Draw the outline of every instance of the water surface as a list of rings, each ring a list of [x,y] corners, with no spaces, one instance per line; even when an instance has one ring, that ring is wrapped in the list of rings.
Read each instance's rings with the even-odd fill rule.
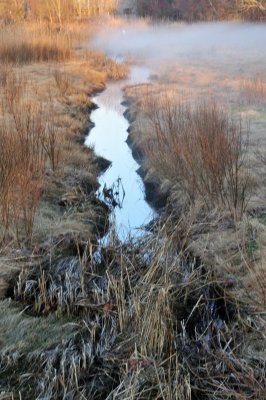
[[[123,101],[123,89],[125,86],[148,81],[150,70],[142,66],[132,66],[130,76],[127,80],[109,83],[105,91],[94,97],[92,100],[99,108],[93,111],[91,115],[91,121],[96,125],[90,132],[86,140],[85,145],[94,146],[96,154],[108,159],[112,163],[109,169],[101,176],[100,181],[101,186],[100,190],[102,195],[103,189],[119,186],[119,198],[121,202],[121,207],[117,206],[114,212],[116,224],[120,238],[124,238],[129,234],[136,235],[139,227],[149,222],[153,216],[153,211],[145,200],[144,186],[141,178],[136,172],[139,166],[132,156],[132,153],[126,142],[128,134],[127,131],[129,124],[124,115],[125,107],[121,104]]]

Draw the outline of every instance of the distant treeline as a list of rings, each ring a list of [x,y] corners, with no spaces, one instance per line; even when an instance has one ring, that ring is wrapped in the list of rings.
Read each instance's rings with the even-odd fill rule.
[[[64,21],[73,19],[114,12],[117,6],[117,0],[0,0],[0,15],[2,18],[15,20],[28,19],[33,19],[46,20],[53,23],[53,22],[60,23]]]
[[[266,0],[137,0],[137,11],[140,16],[151,16],[155,18],[163,18],[187,20],[191,21],[204,20],[239,19],[256,20],[266,20]]]
[[[258,21],[266,19],[266,0],[131,0],[124,3],[119,0],[0,0],[0,18],[8,20],[34,19],[45,20],[51,22],[62,23],[63,21],[86,17],[93,15],[99,15],[109,13],[116,13],[119,4],[123,6],[125,3],[124,13],[129,15],[136,10],[139,16],[149,16],[155,18],[165,18],[175,20],[184,20],[188,21],[207,20],[242,19]]]

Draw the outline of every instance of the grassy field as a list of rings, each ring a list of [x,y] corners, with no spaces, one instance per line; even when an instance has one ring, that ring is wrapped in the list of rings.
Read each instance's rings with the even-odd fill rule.
[[[265,247],[266,233],[265,210],[265,109],[265,67],[246,56],[237,69],[230,56],[222,62],[204,57],[153,66],[152,82],[126,89],[130,127],[130,142],[141,155],[144,180],[156,183],[157,194],[167,192],[167,206],[145,236],[121,244],[115,234],[99,248],[96,238],[105,221],[106,208],[95,198],[100,163],[92,150],[81,147],[91,107],[90,94],[104,88],[107,79],[120,79],[126,75],[127,67],[106,58],[103,53],[89,49],[90,26],[72,24],[61,30],[33,24],[3,28],[0,46],[1,121],[0,142],[1,149],[0,170],[1,187],[0,204],[1,208],[0,307],[0,399],[77,399],[240,400],[265,398],[265,312],[266,296]],[[146,21],[139,21],[138,27],[145,26]],[[111,21],[119,26],[120,21]]]

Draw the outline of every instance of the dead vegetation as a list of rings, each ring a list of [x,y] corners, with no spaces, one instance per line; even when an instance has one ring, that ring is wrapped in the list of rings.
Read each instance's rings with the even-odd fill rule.
[[[259,386],[253,379],[260,368],[265,368],[263,358],[265,354],[265,216],[264,197],[265,189],[265,169],[264,154],[265,132],[263,75],[253,78],[247,60],[245,79],[235,71],[225,57],[222,65],[197,54],[196,61],[191,54],[190,65],[186,60],[181,60],[168,71],[168,64],[162,72],[158,68],[148,84],[126,89],[129,108],[127,115],[131,123],[129,141],[142,166],[142,174],[148,184],[153,183],[151,196],[156,197],[158,192],[167,194],[166,214],[173,211],[172,221],[176,228],[178,247],[186,254],[193,255],[195,263],[192,276],[185,284],[187,298],[195,296],[195,314],[202,299],[196,285],[205,286],[206,281],[202,282],[196,266],[201,265],[207,276],[207,280],[219,293],[218,297],[225,300],[227,315],[232,317],[225,330],[221,329],[220,321],[216,320],[215,329],[211,322],[208,328],[200,334],[192,316],[192,329],[197,339],[192,345],[190,338],[182,349],[181,369],[190,371],[189,378],[192,399],[245,399],[249,397],[256,399],[265,398],[265,374],[262,373]],[[149,321],[151,307],[148,312],[143,311],[143,321]],[[169,307],[166,302],[163,307],[167,316]],[[152,303],[156,310],[158,294]],[[253,315],[257,316],[254,330]],[[173,236],[168,236],[168,241],[173,242]],[[183,265],[188,274],[187,264]],[[210,345],[210,337],[215,338]],[[210,68],[205,67],[210,61]],[[232,349],[227,353],[227,346]],[[167,299],[171,298],[168,292]]]
[[[126,64],[122,64],[118,62],[117,61],[106,57],[103,52],[97,51],[87,51],[86,56],[92,67],[104,73],[105,74],[107,79],[110,79],[117,80],[125,78],[128,74],[128,65]]]
[[[1,250],[5,253],[12,252],[14,247],[32,249],[46,247],[49,241],[55,243],[66,240],[65,246],[61,246],[61,251],[67,251],[68,237],[77,238],[82,242],[92,238],[105,228],[105,217],[107,210],[94,197],[98,186],[97,175],[100,171],[93,150],[80,147],[88,128],[90,111],[92,106],[89,95],[94,91],[103,89],[107,78],[112,78],[112,70],[105,71],[103,63],[98,69],[94,58],[99,59],[98,53],[91,51],[90,56],[80,47],[78,53],[73,49],[88,37],[89,30],[85,24],[74,24],[58,28],[58,26],[30,23],[18,25],[13,24],[2,28],[0,82],[1,126],[0,138],[1,156],[0,166],[1,192],[0,198],[1,222]],[[4,278],[2,294],[8,277],[9,262],[6,268],[1,268],[1,287]],[[110,62],[116,69],[116,79],[121,68],[120,78],[126,73],[126,67],[114,62]],[[105,58],[101,54],[102,64]]]
[[[73,37],[65,31],[59,30],[59,31],[55,28],[43,25],[35,26],[34,29],[29,29],[25,26],[9,25],[1,29],[0,35],[0,57],[1,63],[11,63],[16,65],[27,64],[37,62],[44,62],[63,61],[69,59],[73,53]]]
[[[112,77],[112,71],[104,71],[104,66],[97,68],[92,51],[89,60],[85,52],[73,53],[73,33],[52,28],[42,31],[43,27],[30,26],[18,27],[14,25],[2,30],[3,38],[0,51],[2,64],[0,69],[1,123],[0,139],[1,155],[0,167],[1,191],[0,201],[1,219],[1,232],[0,281],[1,297],[5,296],[12,276],[27,266],[39,271],[44,262],[52,259],[58,262],[58,278],[61,266],[68,269],[71,258],[83,252],[88,240],[93,240],[105,230],[107,209],[96,198],[98,166],[92,149],[81,147],[88,122],[91,103],[88,97],[93,91],[104,88],[105,80]],[[44,274],[38,280],[37,292],[40,288],[40,302],[34,313],[45,316],[42,320],[24,315],[23,311],[11,302],[2,301],[0,305],[1,345],[0,389],[1,397],[11,398],[18,396],[32,398],[42,393],[51,398],[56,393],[72,392],[76,387],[79,370],[78,364],[82,362],[82,342],[82,321],[71,315],[68,320],[63,316],[73,310],[72,306],[66,311],[69,298],[63,294],[63,286],[60,294],[57,286],[50,290],[49,303],[46,289],[50,284]],[[62,304],[62,318],[48,315],[47,304],[58,302]],[[73,276],[67,275],[70,280],[66,284],[70,292],[79,260],[72,267]],[[59,360],[62,369],[57,378],[51,376]],[[73,302],[79,291],[78,283],[69,296]],[[15,386],[19,375],[22,380],[21,389]],[[77,345],[76,358],[70,349]],[[115,63],[110,64],[116,67],[116,74],[120,67]],[[50,352],[53,347],[58,349],[58,353]],[[34,380],[37,385],[35,389],[30,385]],[[26,375],[22,373],[24,364]],[[51,304],[49,312],[54,311]],[[122,65],[120,70],[127,71]],[[37,378],[42,373],[41,381]],[[13,336],[7,334],[12,330]],[[29,365],[36,366],[28,369]],[[34,287],[33,282],[29,289]]]
[[[49,320],[54,319],[54,330],[64,317],[76,322],[65,326],[74,329],[59,343],[56,335],[51,346],[41,339],[42,324],[36,332],[35,349],[17,348],[20,331],[14,331],[13,348],[8,358],[6,337],[2,342],[0,354],[3,371],[1,383],[2,390],[14,397],[18,392],[25,399],[44,395],[48,398],[81,397],[95,399],[105,398],[134,399],[160,398],[168,400],[211,399],[215,397],[221,399],[245,399],[247,395],[252,399],[263,398],[265,387],[265,374],[263,352],[263,322],[259,313],[254,312],[252,317],[246,313],[247,309],[230,296],[215,279],[213,273],[197,260],[190,259],[179,251],[178,237],[181,228],[172,217],[154,227],[154,233],[137,240],[122,244],[113,237],[103,246],[98,248],[88,244],[80,256],[42,263],[40,269],[29,268],[20,274],[14,293],[15,298],[23,303],[29,314],[41,315],[41,322],[48,313]],[[27,323],[34,323],[36,317],[26,316]],[[15,350],[18,356],[12,358]]]
[[[45,158],[44,149],[42,143],[45,129],[42,109],[39,105],[29,101],[22,101],[26,85],[26,80],[24,76],[20,76],[10,73],[3,88],[3,109],[7,111],[3,116],[0,137],[1,155],[1,165],[0,169],[1,183],[1,200],[0,207],[1,211],[2,241],[5,241],[6,234],[10,234],[10,229],[14,229],[17,242],[21,243],[20,225],[22,225],[23,232],[22,235],[29,244],[31,242],[34,219],[41,195],[42,191],[44,176]]]
[[[238,400],[247,399],[256,400],[265,398],[265,294],[264,213],[255,213],[252,224],[246,222],[249,196],[252,186],[245,130],[241,122],[231,117],[216,103],[192,102],[188,106],[163,95],[157,104],[154,96],[149,96],[142,109],[149,135],[142,135],[138,144],[152,168],[162,180],[166,178],[171,187],[172,215],[154,223],[148,235],[121,244],[115,236],[99,247],[94,240],[96,234],[104,229],[106,211],[94,195],[97,186],[95,158],[91,149],[81,149],[80,142],[91,104],[87,97],[88,92],[103,88],[106,78],[122,78],[128,69],[94,52],[87,52],[74,59],[47,65],[24,65],[24,74],[9,62],[1,68],[2,125],[0,140],[1,150],[10,157],[0,159],[1,184],[8,189],[1,192],[1,204],[7,204],[7,215],[12,217],[3,236],[0,265],[4,286],[12,300],[0,302],[0,393],[3,398],[89,399]],[[10,281],[9,270],[15,266],[21,272]],[[11,176],[15,186],[8,185]],[[29,229],[24,228],[24,215]]]
[[[262,77],[263,76],[258,75],[254,77],[255,78],[245,80],[242,85],[241,92],[242,95],[246,101],[248,105],[252,105],[259,106],[265,108],[266,104],[266,84]]]

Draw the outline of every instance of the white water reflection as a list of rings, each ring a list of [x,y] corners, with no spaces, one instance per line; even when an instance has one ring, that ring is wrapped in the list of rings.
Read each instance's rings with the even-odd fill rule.
[[[136,83],[142,83],[148,81],[150,71],[144,67],[134,66],[131,70],[131,75],[128,80],[120,82],[113,82],[107,85],[106,90],[93,98],[93,102],[97,104],[99,108],[91,113],[91,120],[95,125],[86,140],[85,144],[94,146],[96,154],[101,156],[112,162],[112,165],[100,179],[101,189],[105,187],[109,188],[113,186],[120,177],[125,194],[122,207],[115,207],[115,218],[120,238],[126,238],[129,233],[134,235],[138,232],[135,229],[149,222],[153,216],[153,211],[149,206],[144,199],[145,196],[143,183],[136,171],[139,166],[134,159],[126,141],[128,135],[127,131],[129,124],[123,115],[125,107],[121,105],[123,98],[123,87]]]

